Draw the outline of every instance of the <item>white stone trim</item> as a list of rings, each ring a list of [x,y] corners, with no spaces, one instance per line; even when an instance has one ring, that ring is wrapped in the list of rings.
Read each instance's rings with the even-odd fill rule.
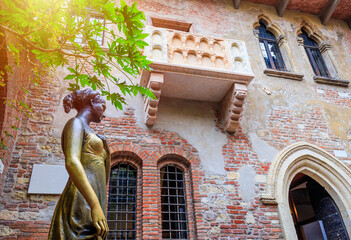
[[[265,204],[278,204],[278,210],[285,239],[293,240],[297,239],[297,237],[290,211],[288,196],[289,187],[294,177],[298,173],[303,173],[315,179],[320,185],[324,187],[333,198],[339,209],[350,237],[351,221],[351,169],[336,158],[322,149],[306,142],[299,142],[289,146],[280,152],[272,163],[268,174],[267,185],[267,189],[265,194],[261,195],[260,200]]]

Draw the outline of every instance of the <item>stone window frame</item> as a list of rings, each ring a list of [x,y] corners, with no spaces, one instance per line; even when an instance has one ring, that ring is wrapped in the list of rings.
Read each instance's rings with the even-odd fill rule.
[[[276,70],[281,71],[286,71],[286,67],[279,48],[276,37],[269,31],[266,29],[266,25],[260,21],[260,28],[258,29],[259,33],[259,40],[261,48],[263,55],[267,55],[268,59],[268,63],[265,58],[267,68]],[[273,55],[276,55],[276,61],[273,60]],[[269,48],[269,44],[273,45],[274,47]],[[271,65],[271,67],[267,66],[267,65]],[[264,37],[261,35],[265,35]]]
[[[333,85],[345,87],[348,87],[350,81],[341,79],[339,75],[339,72],[337,68],[336,61],[331,50],[332,46],[328,41],[317,28],[313,26],[305,21],[302,22],[295,33],[298,45],[301,51],[303,51],[304,60],[308,63],[310,71],[314,76],[313,78],[315,82],[323,84]],[[329,73],[330,77],[317,76],[314,72],[313,68],[305,50],[303,38],[299,37],[300,34],[302,34],[302,30],[306,32],[308,36],[317,43],[327,69]]]
[[[304,142],[298,142],[287,147],[279,152],[271,164],[268,174],[266,192],[260,196],[261,203],[269,205],[277,205],[284,239],[298,240],[293,219],[290,213],[289,198],[289,187],[293,179],[298,173],[302,173],[311,177],[326,189],[335,202],[343,218],[346,229],[351,229],[351,203],[349,200],[351,197],[351,169],[347,167],[344,163],[324,150],[312,144]],[[349,237],[351,237],[351,231],[348,231]]]
[[[166,154],[159,159],[157,163],[158,175],[157,183],[157,187],[159,191],[158,210],[159,220],[158,218],[159,226],[159,239],[162,239],[162,221],[161,198],[161,188],[160,169],[168,165],[172,165],[177,167],[182,170],[184,174],[185,186],[185,192],[187,212],[188,235],[188,239],[196,239],[196,229],[195,224],[196,224],[194,211],[195,209],[193,200],[194,200],[192,183],[191,170],[191,165],[189,161],[181,156],[174,154]]]
[[[111,171],[116,166],[120,164],[128,164],[135,168],[137,171],[137,193],[136,224],[136,239],[141,239],[142,237],[142,187],[138,187],[138,186],[142,186],[142,160],[140,157],[133,153],[129,152],[121,152],[116,155],[112,156],[111,163]],[[107,186],[107,194],[109,193],[109,183]],[[108,196],[107,195],[107,200],[108,200]],[[108,201],[107,202],[108,205]]]
[[[286,71],[281,71],[267,68],[264,59],[262,51],[260,50],[262,57],[261,57],[264,68],[265,68],[264,73],[269,76],[285,78],[300,81],[303,79],[304,75],[302,74],[296,73],[296,69],[291,60],[292,59],[291,52],[290,48],[288,44],[286,35],[277,24],[273,23],[271,19],[265,15],[263,14],[258,16],[257,21],[253,25],[253,31],[254,35],[257,39],[257,44],[259,49],[261,49],[259,45],[259,33],[258,29],[261,21],[266,27],[267,31],[271,32],[276,38],[278,46],[286,68]]]

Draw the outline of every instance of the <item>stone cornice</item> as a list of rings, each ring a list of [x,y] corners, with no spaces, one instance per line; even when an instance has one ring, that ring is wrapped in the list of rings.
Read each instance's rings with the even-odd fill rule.
[[[266,75],[276,77],[285,78],[299,81],[303,81],[302,80],[304,76],[303,74],[293,73],[294,72],[281,71],[273,69],[265,69],[264,72]]]
[[[315,82],[322,84],[335,85],[335,86],[348,87],[349,83],[349,81],[348,80],[336,79],[325,77],[319,76],[315,76],[312,78],[316,81]]]

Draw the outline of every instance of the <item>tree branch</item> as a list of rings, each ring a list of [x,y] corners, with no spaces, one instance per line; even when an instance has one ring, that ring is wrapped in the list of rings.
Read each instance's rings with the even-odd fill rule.
[[[81,58],[88,58],[92,56],[87,54],[86,55],[78,54],[71,53],[61,49],[61,48],[52,49],[48,49],[37,46],[36,45],[21,34],[16,31],[1,24],[0,25],[0,29],[1,29],[8,32],[13,34],[19,37],[26,43],[30,46],[31,49],[39,50],[39,51],[47,53],[52,53],[56,52],[64,55],[76,57]]]

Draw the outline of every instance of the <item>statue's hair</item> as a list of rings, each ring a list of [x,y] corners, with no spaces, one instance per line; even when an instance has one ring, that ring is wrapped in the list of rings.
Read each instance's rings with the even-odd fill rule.
[[[98,96],[100,96],[100,93],[96,91],[89,88],[81,90],[77,90],[67,95],[63,100],[63,106],[66,113],[71,112],[69,111],[73,108],[77,110],[78,111],[84,107],[85,105],[90,103],[89,100],[93,99]]]

